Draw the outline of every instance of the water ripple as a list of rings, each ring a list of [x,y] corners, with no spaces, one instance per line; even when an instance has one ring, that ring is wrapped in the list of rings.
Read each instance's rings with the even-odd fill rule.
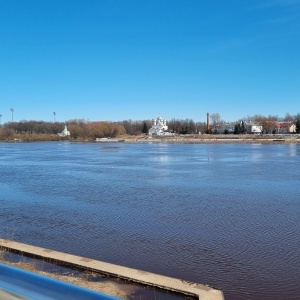
[[[115,145],[56,143],[17,144],[0,144],[0,206],[0,233],[2,237],[67,252],[211,285],[223,289],[226,299],[261,300],[298,299],[300,294],[298,279],[300,260],[298,254],[300,246],[299,226],[300,198],[298,171],[300,152],[300,146],[276,145]]]

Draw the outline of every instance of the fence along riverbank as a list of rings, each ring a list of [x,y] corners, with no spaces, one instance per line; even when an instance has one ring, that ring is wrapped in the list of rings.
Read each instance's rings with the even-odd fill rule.
[[[88,270],[127,280],[131,282],[138,283],[144,285],[155,287],[168,291],[178,292],[179,293],[192,296],[196,296],[199,300],[225,300],[222,291],[210,287],[206,285],[200,284],[156,274],[122,266],[104,262],[92,259],[65,253],[30,245],[4,239],[0,239],[0,249],[30,257],[43,260],[60,265],[71,267],[84,270]]]

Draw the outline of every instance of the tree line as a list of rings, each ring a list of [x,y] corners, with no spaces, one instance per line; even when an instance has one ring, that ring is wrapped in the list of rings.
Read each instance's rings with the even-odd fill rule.
[[[17,137],[23,140],[35,140],[38,135],[40,140],[42,135],[45,140],[58,140],[62,139],[56,134],[61,132],[66,124],[71,135],[70,138],[77,140],[93,140],[104,137],[118,137],[126,134],[131,135],[138,135],[143,133],[147,134],[153,123],[151,119],[135,121],[131,120],[126,120],[118,122],[103,122],[105,121],[93,122],[87,121],[83,119],[75,119],[65,122],[26,121],[14,122],[10,122],[6,123],[0,127],[0,140],[10,140]],[[223,133],[228,133],[241,134],[246,133],[246,128],[245,124],[250,122],[262,125],[264,133],[275,133],[274,130],[276,122],[284,122],[296,125],[296,132],[300,134],[300,113],[293,116],[288,113],[282,118],[270,115],[266,116],[260,115],[248,116],[235,122],[225,122],[221,117],[219,113],[212,113],[210,116],[210,128],[208,131],[206,122],[196,122],[191,119],[172,119],[167,121],[168,131],[176,134]],[[228,124],[231,126],[232,130],[229,130]]]
[[[176,119],[174,118],[168,121],[167,120],[168,131],[173,133],[182,134],[196,134],[200,132],[204,133],[206,129],[206,122],[196,122],[191,119]],[[119,122],[125,129],[127,134],[132,135],[138,135],[142,133],[147,133],[153,124],[153,120],[147,119],[149,120],[143,120],[137,121],[127,120]]]
[[[221,118],[220,113],[212,113],[209,119],[210,125],[208,130],[206,122],[196,122],[191,119],[172,119],[167,121],[168,131],[173,133],[182,134],[197,134],[201,133],[216,134],[227,134],[231,133],[236,134],[243,134],[247,132],[246,124],[253,123],[263,126],[263,133],[275,133],[275,126],[277,122],[285,122],[288,124],[296,124],[296,133],[300,133],[300,113],[293,116],[287,113],[284,118],[272,115],[266,116],[259,114],[245,117],[234,122],[227,122]],[[125,129],[127,134],[136,135],[143,133],[147,133],[153,124],[152,120],[135,121],[129,120],[119,122]]]
[[[111,122],[90,122],[83,120],[74,119],[63,123],[61,122],[28,121],[13,122],[5,123],[0,129],[0,140],[10,140],[15,138],[19,138],[23,140],[31,140],[40,139],[43,135],[45,140],[59,140],[62,138],[57,135],[64,129],[65,124],[70,132],[70,138],[78,140],[95,140],[96,138],[111,137],[115,137],[126,134],[126,132],[123,126],[117,123]]]
[[[258,114],[252,116],[248,116],[241,119],[235,122],[230,123],[223,120],[222,119],[219,113],[214,113],[210,115],[210,129],[208,133],[225,133],[243,134],[247,132],[246,124],[254,124],[262,126],[263,132],[267,134],[276,133],[276,124],[279,122],[284,122],[287,126],[290,125],[295,124],[296,128],[296,133],[300,133],[300,113],[293,115],[286,113],[285,117],[280,117],[272,115],[266,116]],[[227,129],[232,128],[231,132]]]
[[[263,128],[263,132],[266,133],[276,133],[276,129],[275,129],[277,121],[278,122],[283,122],[290,125],[295,124],[296,126],[296,133],[300,133],[300,113],[295,114],[297,115],[292,115],[286,112],[285,117],[280,117],[272,115],[266,116],[260,115],[248,116],[248,117],[241,120],[248,123],[252,122],[256,123],[262,126]]]

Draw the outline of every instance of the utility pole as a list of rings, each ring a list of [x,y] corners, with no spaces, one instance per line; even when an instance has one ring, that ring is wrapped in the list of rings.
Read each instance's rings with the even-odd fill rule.
[[[54,124],[55,122],[55,120],[56,112],[53,112]]]
[[[10,110],[12,114],[12,123],[13,121],[13,117],[14,109],[12,108],[10,108]]]

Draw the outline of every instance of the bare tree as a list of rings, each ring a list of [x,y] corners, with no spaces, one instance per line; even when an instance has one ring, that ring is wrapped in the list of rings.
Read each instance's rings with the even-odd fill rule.
[[[290,129],[294,120],[294,119],[288,112],[287,114],[286,112],[285,117],[284,119],[287,124],[287,132],[290,133]]]
[[[220,127],[222,122],[221,117],[219,113],[214,113],[210,115],[211,123],[212,127],[214,132],[219,132]]]
[[[255,115],[254,118],[255,118],[255,122],[262,126],[263,128],[263,132],[269,134],[267,133],[272,133],[275,131],[275,127],[276,121],[279,119],[277,118],[279,117],[270,115],[267,117],[268,116],[259,115]]]

